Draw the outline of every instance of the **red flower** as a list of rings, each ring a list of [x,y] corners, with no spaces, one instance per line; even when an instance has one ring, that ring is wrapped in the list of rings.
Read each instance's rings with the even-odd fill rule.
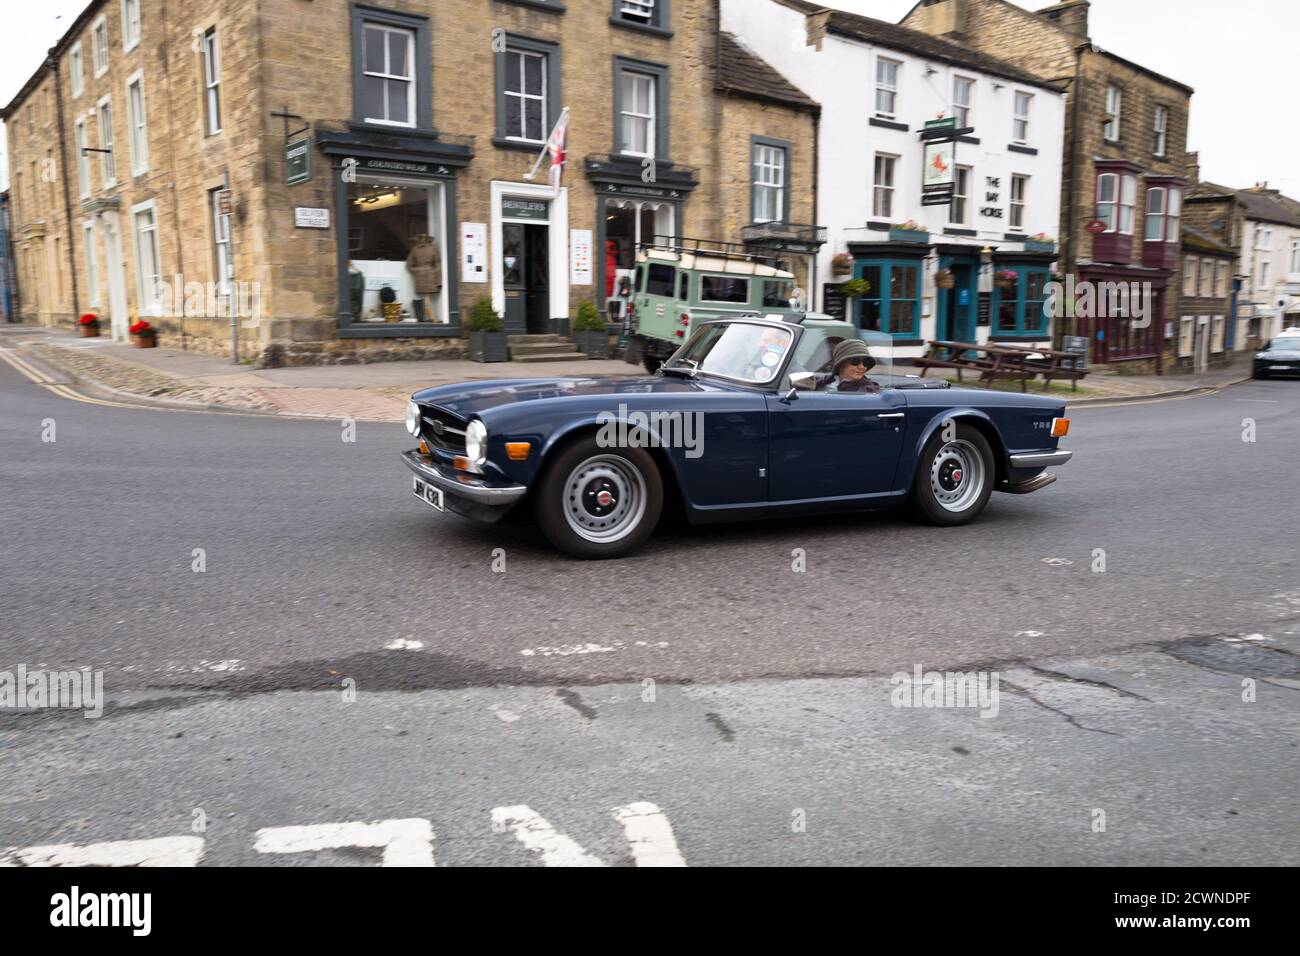
[[[144,320],[140,320],[130,326],[129,330],[131,334],[141,334],[153,331],[150,323]]]
[[[88,313],[82,315],[79,319],[79,324],[85,326],[98,325],[98,320],[97,315],[93,313]]]

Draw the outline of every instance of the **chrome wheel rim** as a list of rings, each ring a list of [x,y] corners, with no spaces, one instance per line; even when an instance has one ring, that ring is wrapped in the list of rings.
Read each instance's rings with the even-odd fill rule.
[[[985,464],[977,448],[966,440],[959,439],[944,444],[935,455],[930,472],[932,492],[937,503],[945,510],[952,512],[964,512],[981,496],[985,480]]]
[[[610,543],[624,538],[639,525],[646,509],[647,493],[645,481],[639,470],[624,458],[614,455],[598,455],[585,460],[571,471],[564,485],[564,512],[569,527],[584,540],[595,543]]]

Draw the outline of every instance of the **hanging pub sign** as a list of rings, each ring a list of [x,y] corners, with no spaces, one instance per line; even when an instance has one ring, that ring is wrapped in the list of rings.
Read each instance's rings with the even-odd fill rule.
[[[946,205],[952,203],[955,187],[955,142],[951,135],[955,130],[956,122],[954,118],[927,121],[925,125],[924,162],[922,181],[923,188],[921,205],[925,206]]]
[[[300,139],[285,144],[286,185],[294,185],[309,181],[312,177],[311,166],[311,139]]]

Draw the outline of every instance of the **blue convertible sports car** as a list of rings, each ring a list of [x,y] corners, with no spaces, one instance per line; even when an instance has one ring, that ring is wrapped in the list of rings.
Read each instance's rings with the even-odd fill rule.
[[[510,379],[435,387],[414,394],[405,421],[420,446],[402,455],[414,475],[414,493],[432,506],[491,522],[529,502],[543,532],[558,549],[585,559],[627,555],[651,535],[667,500],[680,501],[688,521],[698,523],[881,508],[907,502],[928,523],[951,526],[971,521],[983,510],[993,491],[1028,494],[1055,481],[1044,469],[1066,463],[1072,454],[1057,447],[1069,426],[1063,402],[1050,397],[950,387],[947,382],[894,374],[887,336],[861,332],[852,325],[809,314],[800,321],[744,316],[700,324],[654,377]],[[855,391],[835,377],[831,362],[836,345],[859,338],[870,355],[840,364],[869,367],[868,388]],[[855,343],[840,352],[863,355]]]

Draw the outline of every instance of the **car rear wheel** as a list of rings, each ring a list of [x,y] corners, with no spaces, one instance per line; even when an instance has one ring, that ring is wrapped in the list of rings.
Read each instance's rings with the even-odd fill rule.
[[[955,526],[970,522],[983,511],[992,493],[995,473],[992,451],[984,435],[973,426],[958,424],[948,441],[941,429],[928,441],[919,461],[912,489],[912,505],[919,516],[930,523],[942,526]]]
[[[588,559],[618,558],[631,552],[644,542],[655,528],[663,507],[663,485],[657,466],[648,452],[640,448],[604,448],[591,437],[578,440],[563,450],[551,461],[540,483],[534,506],[539,527],[554,546],[572,556]]]

